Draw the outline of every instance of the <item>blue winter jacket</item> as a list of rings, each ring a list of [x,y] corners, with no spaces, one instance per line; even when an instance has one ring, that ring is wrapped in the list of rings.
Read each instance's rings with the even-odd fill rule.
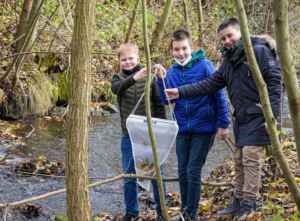
[[[224,89],[222,89],[214,94],[208,96],[171,100],[172,103],[176,102],[174,111],[179,128],[179,133],[216,133],[218,128],[227,128],[230,122],[229,115],[229,107]],[[169,69],[167,71],[167,76],[165,79],[166,88],[177,88],[184,85],[194,83],[210,77],[216,70],[213,63],[205,58],[205,54],[202,49],[199,51],[192,53],[192,60],[184,67],[176,63]],[[158,78],[157,82],[161,99],[165,104],[169,104],[165,97],[162,79]]]

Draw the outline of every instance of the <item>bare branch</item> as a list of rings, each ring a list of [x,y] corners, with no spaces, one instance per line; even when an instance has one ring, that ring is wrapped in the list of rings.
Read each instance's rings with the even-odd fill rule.
[[[146,176],[142,176],[134,174],[121,174],[117,176],[109,179],[93,183],[89,185],[89,188],[95,187],[101,185],[113,182],[121,179],[140,178],[145,179],[156,180],[157,178],[156,177]],[[46,198],[47,197],[59,194],[66,192],[66,189],[62,189],[51,192],[38,196],[32,198],[19,201],[5,204],[0,204],[0,208],[16,206],[19,205]],[[221,182],[219,183],[209,182],[202,180],[202,185],[215,186],[234,186],[235,184],[236,183]],[[163,178],[164,183],[165,182],[178,181],[178,178]]]
[[[62,5],[61,0],[58,0],[60,7],[63,19],[66,27],[70,34],[73,35],[72,31],[71,31],[66,19],[64,11]]]
[[[114,168],[120,173],[123,173],[111,163],[105,158],[93,149],[90,147],[88,148],[91,150],[103,159]]]
[[[9,56],[1,58],[0,59],[0,60],[4,60],[14,57],[22,55],[30,54],[34,54],[35,52],[35,54],[39,53],[46,54],[71,54],[71,52],[62,52],[46,51],[30,51],[32,52],[28,52],[20,53]],[[114,53],[110,53],[96,52],[91,53],[94,54],[100,54],[105,55],[116,56],[118,55]]]

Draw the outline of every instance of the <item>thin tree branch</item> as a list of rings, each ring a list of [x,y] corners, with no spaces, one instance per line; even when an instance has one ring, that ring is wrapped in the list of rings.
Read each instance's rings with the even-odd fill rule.
[[[111,163],[109,162],[111,161],[109,161],[100,154],[90,147],[88,148],[91,150],[99,156],[109,164],[120,173],[123,173]]]
[[[18,51],[18,53],[23,51],[21,50],[26,50],[27,44],[26,46],[25,42],[29,42],[31,37],[30,34],[34,28],[37,22],[39,15],[40,10],[44,2],[43,0],[42,2],[39,7],[39,8],[32,21],[25,36],[24,42],[23,43],[21,47]],[[0,78],[0,83],[3,82],[10,73],[12,69],[17,62],[18,61],[18,57],[16,57],[13,61],[9,67],[6,71],[4,75]]]
[[[31,54],[35,54],[33,53],[38,54],[38,53],[45,54],[71,54],[71,52],[62,52],[46,51],[33,51],[29,52],[26,52],[20,53],[5,57],[1,58],[0,59],[0,60],[4,60],[14,57],[22,55]],[[115,53],[110,53],[96,52],[91,53],[94,54],[100,54],[104,55],[117,56],[117,54]]]
[[[51,27],[55,33],[56,35],[57,36],[58,36],[61,41],[65,46],[68,50],[71,50],[69,46],[62,38],[59,34],[58,31],[56,31],[54,26],[46,16],[44,16],[48,23]]]
[[[226,139],[224,140],[232,152],[233,154],[234,152],[231,146],[227,140]]]
[[[70,16],[71,24],[72,28],[74,28],[74,24],[73,20],[72,13],[69,3],[69,2],[70,1],[66,0],[69,12]]]
[[[157,178],[155,177],[148,176],[144,176],[133,174],[121,174],[117,176],[109,179],[93,183],[89,185],[89,188],[95,187],[101,185],[113,182],[122,179],[138,178],[145,179],[153,180],[157,180]],[[32,198],[19,201],[5,204],[0,204],[0,208],[16,206],[19,205],[46,198],[47,197],[59,194],[66,192],[66,189],[62,189],[54,191],[41,195]],[[215,186],[233,186],[236,184],[234,183],[223,182],[217,183],[205,181],[202,180],[202,185]],[[178,181],[178,178],[163,178],[164,183],[165,182]]]
[[[11,173],[4,168],[1,169],[3,169],[14,178],[18,181],[21,185],[29,194],[33,199],[34,197],[33,196],[27,188],[21,183],[19,179],[18,179]],[[46,208],[55,212],[59,212],[46,206],[39,202],[37,202],[37,203]],[[6,204],[6,207],[8,207],[8,204]]]
[[[0,53],[1,53],[8,48],[14,43],[16,42],[25,36],[27,34],[24,34],[22,35],[18,38],[16,39],[8,45],[2,49],[1,49]]]
[[[72,31],[71,31],[66,19],[64,11],[62,5],[61,0],[58,0],[60,7],[63,19],[66,27],[70,34],[73,35]]]
[[[31,134],[35,131],[35,129],[32,125],[27,122],[25,123],[30,126],[32,129],[32,131],[25,137],[28,138],[32,135]]]

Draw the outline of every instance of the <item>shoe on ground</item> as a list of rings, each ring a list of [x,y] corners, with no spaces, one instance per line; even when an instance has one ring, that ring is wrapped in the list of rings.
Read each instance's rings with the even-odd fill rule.
[[[251,211],[255,213],[256,211],[256,202],[254,201],[242,200],[240,204],[240,209],[236,215],[236,220],[242,220],[244,216],[245,217],[249,217],[247,216],[249,215]]]
[[[156,221],[164,221],[164,219],[163,214],[161,209],[157,209],[156,214]]]
[[[217,213],[218,216],[223,216],[232,214],[239,211],[241,207],[240,206],[240,202],[245,199],[241,198],[237,199],[235,193],[233,197],[234,198],[233,202],[229,205],[223,210]]]
[[[197,219],[194,217],[188,217],[186,212],[182,213],[180,219],[179,217],[178,221],[194,221]]]
[[[126,213],[124,217],[123,216],[122,221],[139,221],[140,219],[139,215],[135,216],[130,214],[126,211]]]

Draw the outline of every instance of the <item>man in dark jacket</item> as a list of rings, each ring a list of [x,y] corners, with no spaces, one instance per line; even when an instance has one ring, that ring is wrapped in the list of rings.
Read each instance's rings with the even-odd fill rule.
[[[234,200],[226,209],[216,215],[228,215],[237,212],[236,216],[237,220],[241,220],[244,215],[248,216],[251,210],[256,211],[256,205],[255,201],[258,195],[261,178],[261,168],[260,161],[264,146],[271,144],[267,129],[262,109],[257,105],[260,101],[259,93],[253,78],[252,74],[245,63],[247,59],[244,50],[239,24],[237,20],[233,18],[229,18],[224,20],[218,28],[218,32],[224,47],[222,47],[221,52],[224,58],[220,67],[211,77],[195,83],[186,85],[175,89],[167,89],[166,91],[171,99],[180,98],[188,98],[213,94],[227,86],[228,94],[234,108],[235,121],[233,127],[234,131],[236,148],[234,153],[236,185]],[[271,105],[275,119],[279,118],[280,106],[280,91],[281,71],[279,62],[276,58],[276,54],[274,50],[267,41],[263,41],[257,37],[251,37],[254,52],[262,75],[267,85]]]

